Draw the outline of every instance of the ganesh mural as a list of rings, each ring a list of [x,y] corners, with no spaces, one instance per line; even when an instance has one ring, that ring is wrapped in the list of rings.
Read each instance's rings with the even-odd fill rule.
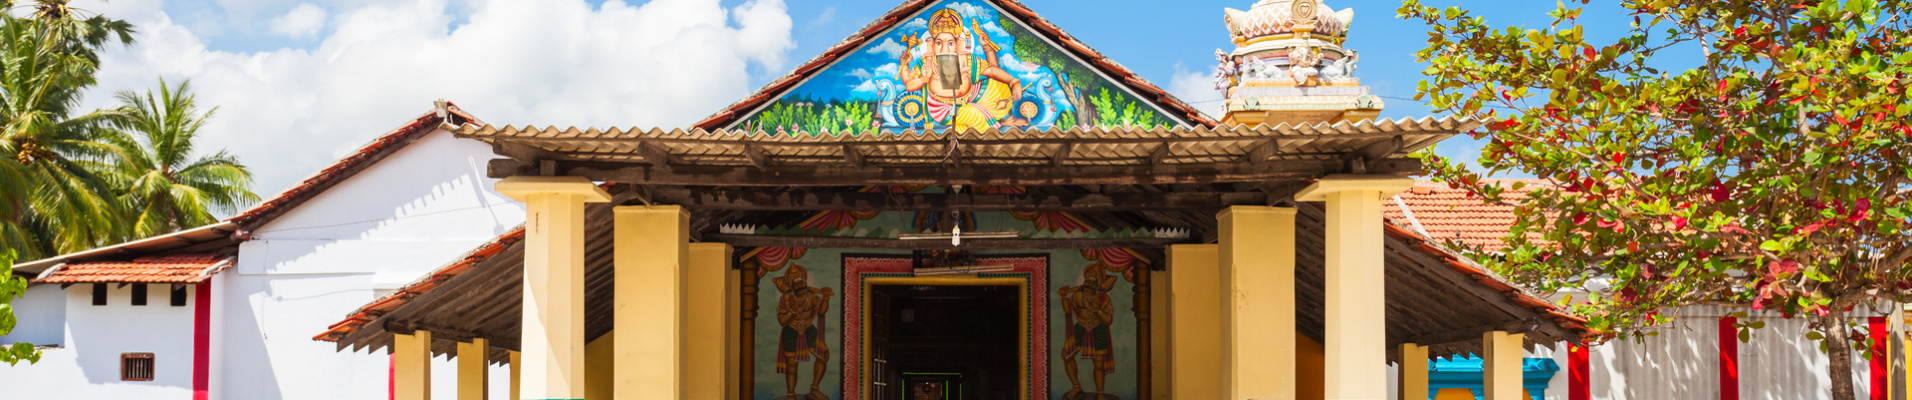
[[[909,129],[1070,128],[1078,126],[1166,126],[1180,123],[1050,44],[988,2],[979,0],[945,0],[912,17],[864,48],[859,49],[737,124],[738,128],[771,132],[848,133]]]

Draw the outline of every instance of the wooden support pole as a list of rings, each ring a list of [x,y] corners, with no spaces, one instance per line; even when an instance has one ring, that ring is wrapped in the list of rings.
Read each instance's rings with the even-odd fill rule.
[[[1524,340],[1524,334],[1512,334],[1502,331],[1490,331],[1483,334],[1482,346],[1483,350],[1482,358],[1485,400],[1527,400],[1523,394],[1522,382],[1523,378],[1523,355],[1522,344]]]
[[[1429,379],[1429,351],[1427,347],[1411,343],[1405,343],[1400,346],[1400,362],[1398,368],[1398,386],[1399,400],[1426,400],[1430,398]]]
[[[497,191],[527,204],[521,342],[521,372],[518,393],[525,400],[580,399],[585,395],[584,281],[584,205],[588,202],[609,202],[611,197],[591,181],[578,177],[539,177],[520,176],[505,179],[496,184]]]
[[[727,268],[723,273],[723,315],[725,328],[722,348],[725,361],[724,368],[724,400],[742,400],[741,382],[745,377],[739,373],[739,366],[749,360],[741,358],[742,351],[739,344],[742,339],[741,315],[742,311],[741,278],[745,272],[740,270]],[[735,258],[727,258],[725,265],[731,265]]]
[[[509,386],[508,393],[509,400],[521,400],[520,384],[521,370],[521,352],[517,351],[509,351],[509,370],[508,374]]]
[[[393,351],[393,400],[431,400],[430,366],[431,361],[431,331],[415,331],[415,334],[394,334]]]
[[[692,398],[684,395],[683,380],[684,306],[687,294],[685,272],[690,262],[688,237],[689,215],[681,206],[624,206],[614,208],[615,228],[614,260],[615,288],[614,326],[616,363],[615,400],[666,399]]]
[[[685,270],[683,338],[682,363],[683,399],[719,399],[725,397],[725,383],[732,370],[728,368],[728,360],[724,355],[732,342],[727,342],[730,321],[726,319],[727,312],[723,308],[731,292],[726,290],[726,284],[732,281],[726,277],[736,273],[730,267],[733,249],[725,243],[694,243],[688,245],[689,262]]]
[[[1386,397],[1386,385],[1375,385],[1386,378],[1386,372],[1385,243],[1382,199],[1412,187],[1414,179],[1395,175],[1329,175],[1296,194],[1296,201],[1325,201],[1324,225],[1325,349],[1325,398],[1341,400],[1379,400]]]
[[[488,400],[489,374],[488,361],[489,343],[487,339],[481,338],[475,338],[468,342],[461,342],[456,345],[456,362],[458,374],[457,391],[457,400]]]
[[[1223,359],[1223,385],[1226,399],[1295,400],[1297,384],[1296,361],[1295,242],[1295,209],[1260,206],[1232,206],[1218,214],[1219,243],[1218,248],[1221,306],[1221,355]]]
[[[1170,355],[1169,372],[1171,399],[1223,399],[1222,325],[1221,321],[1222,307],[1221,282],[1218,258],[1218,245],[1210,244],[1171,245],[1168,250],[1169,274],[1167,293],[1171,328],[1169,334],[1172,350]]]

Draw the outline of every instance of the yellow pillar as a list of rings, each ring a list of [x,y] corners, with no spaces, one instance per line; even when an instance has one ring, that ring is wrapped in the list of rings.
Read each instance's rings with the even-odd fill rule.
[[[1221,328],[1222,384],[1225,399],[1292,400],[1296,397],[1295,341],[1296,332],[1294,267],[1295,253],[1294,219],[1296,209],[1258,206],[1232,206],[1218,214],[1219,235],[1218,262],[1220,273]]]
[[[1170,334],[1173,350],[1170,355],[1169,369],[1170,387],[1173,392],[1169,399],[1222,399],[1224,388],[1222,384],[1223,361],[1221,346],[1221,324],[1222,296],[1217,245],[1207,244],[1171,245],[1168,251],[1168,289],[1165,297],[1169,297]]]
[[[1524,334],[1512,334],[1502,331],[1491,331],[1483,334],[1483,373],[1485,394],[1484,400],[1526,400],[1522,387],[1523,373],[1522,362],[1524,357],[1522,347]]]
[[[1298,201],[1325,201],[1325,340],[1325,397],[1329,400],[1379,400],[1386,397],[1385,385],[1376,385],[1386,378],[1386,360],[1384,272],[1385,260],[1382,199],[1412,187],[1414,179],[1392,175],[1343,175],[1326,176],[1295,195]]]
[[[1429,372],[1428,368],[1429,354],[1428,348],[1411,343],[1400,344],[1400,363],[1398,369],[1398,384],[1399,400],[1429,400]]]
[[[393,354],[393,400],[430,400],[431,332],[422,330],[410,335],[394,333]]]
[[[521,353],[517,351],[509,351],[509,368],[508,377],[509,383],[508,396],[510,400],[520,400],[520,377]]]
[[[739,349],[741,338],[741,295],[742,271],[727,268],[724,272],[724,287],[723,316],[725,322],[724,329],[723,353],[725,361],[724,367],[724,400],[741,400],[740,386],[741,380],[740,366],[742,362]],[[726,257],[726,266],[734,258]]]
[[[504,179],[496,184],[497,191],[526,204],[526,225],[521,347],[523,365],[519,393],[526,400],[565,399],[580,399],[584,397],[584,348],[585,344],[583,312],[584,278],[584,208],[586,202],[608,202],[612,198],[599,187],[582,177],[538,177],[521,176]]]
[[[718,399],[724,397],[728,363],[723,356],[732,341],[726,341],[729,322],[726,318],[725,299],[729,294],[726,290],[727,276],[735,274],[730,267],[732,247],[723,243],[689,243],[689,264],[685,272],[684,304],[683,355],[682,361],[683,399]]]
[[[458,388],[456,397],[460,400],[488,400],[489,371],[487,354],[489,350],[488,339],[476,338],[469,343],[457,343]]]
[[[685,399],[681,374],[684,365],[681,352],[684,341],[684,306],[686,299],[686,270],[690,262],[688,239],[688,213],[679,206],[626,206],[615,208],[614,282],[615,302],[614,328],[616,355],[615,400]]]

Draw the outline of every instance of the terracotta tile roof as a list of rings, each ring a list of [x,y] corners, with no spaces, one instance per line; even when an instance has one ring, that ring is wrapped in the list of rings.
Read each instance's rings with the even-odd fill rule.
[[[1407,212],[1402,212],[1401,204],[1390,199],[1385,202],[1385,215],[1390,220],[1411,230],[1417,222],[1432,240],[1491,253],[1505,248],[1503,242],[1514,220],[1512,205],[1491,204],[1465,190],[1450,188],[1447,184],[1422,181],[1410,190],[1399,194],[1402,203],[1406,204]],[[1536,180],[1499,180],[1490,182],[1510,188],[1502,195],[1503,199],[1514,200],[1521,199],[1534,188],[1547,183]],[[1515,182],[1525,183],[1523,189],[1515,190],[1508,186]],[[1539,238],[1538,233],[1529,233],[1530,238]],[[1412,219],[1408,218],[1408,212],[1412,212]]]
[[[198,283],[209,279],[212,275],[230,264],[232,256],[221,254],[182,254],[175,255],[143,257],[125,261],[103,261],[72,263],[57,268],[34,280],[33,283]]]
[[[451,263],[435,270],[430,274],[355,310],[343,320],[328,326],[328,330],[313,337],[317,341],[336,342],[374,320],[379,316],[389,312],[408,302],[413,298],[431,291],[439,285],[467,271],[479,263],[491,258],[524,239],[525,229],[521,226],[482,245]]]
[[[331,187],[421,138],[443,124],[483,123],[450,102],[444,102],[441,106],[414,119],[409,123],[376,139],[310,177],[228,220],[248,230],[262,225]]]
[[[756,92],[693,125],[697,129],[714,130],[727,127],[740,118],[803,82],[813,74],[831,65],[844,56],[881,37],[883,33],[938,1],[932,0],[907,0],[849,37],[826,50],[816,57],[796,67],[792,72],[771,82]],[[1016,0],[992,0],[1007,13],[1014,16],[1040,34],[1060,45],[1062,49],[1085,61],[1088,67],[1095,69],[1130,87],[1144,98],[1171,112],[1178,112],[1189,122],[1212,128],[1219,124],[1194,107],[1182,101],[1123,66],[1111,60],[1079,41]]]
[[[1517,304],[1534,311],[1557,324],[1586,338],[1597,336],[1599,332],[1587,327],[1585,318],[1570,314],[1560,307],[1511,283],[1479,265],[1466,259],[1451,248],[1437,244],[1409,228],[1399,226],[1393,223],[1384,223],[1387,236],[1406,241],[1413,245],[1415,249],[1470,277],[1481,285],[1500,293]]]

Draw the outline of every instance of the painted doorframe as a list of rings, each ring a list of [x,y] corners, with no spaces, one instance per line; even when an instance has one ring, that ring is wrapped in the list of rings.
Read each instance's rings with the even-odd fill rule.
[[[866,294],[873,286],[888,285],[1017,286],[1021,289],[1019,308],[1023,319],[1020,324],[1021,376],[1021,399],[1027,400],[1046,397],[1048,388],[1048,309],[1046,293],[1049,258],[1047,254],[1011,255],[976,255],[976,262],[983,265],[1008,264],[1014,267],[1011,271],[968,275],[945,275],[918,277],[913,272],[914,259],[907,255],[862,255],[844,254],[842,258],[844,269],[844,338],[843,399],[866,399],[868,393],[869,333],[865,326],[869,313]]]

